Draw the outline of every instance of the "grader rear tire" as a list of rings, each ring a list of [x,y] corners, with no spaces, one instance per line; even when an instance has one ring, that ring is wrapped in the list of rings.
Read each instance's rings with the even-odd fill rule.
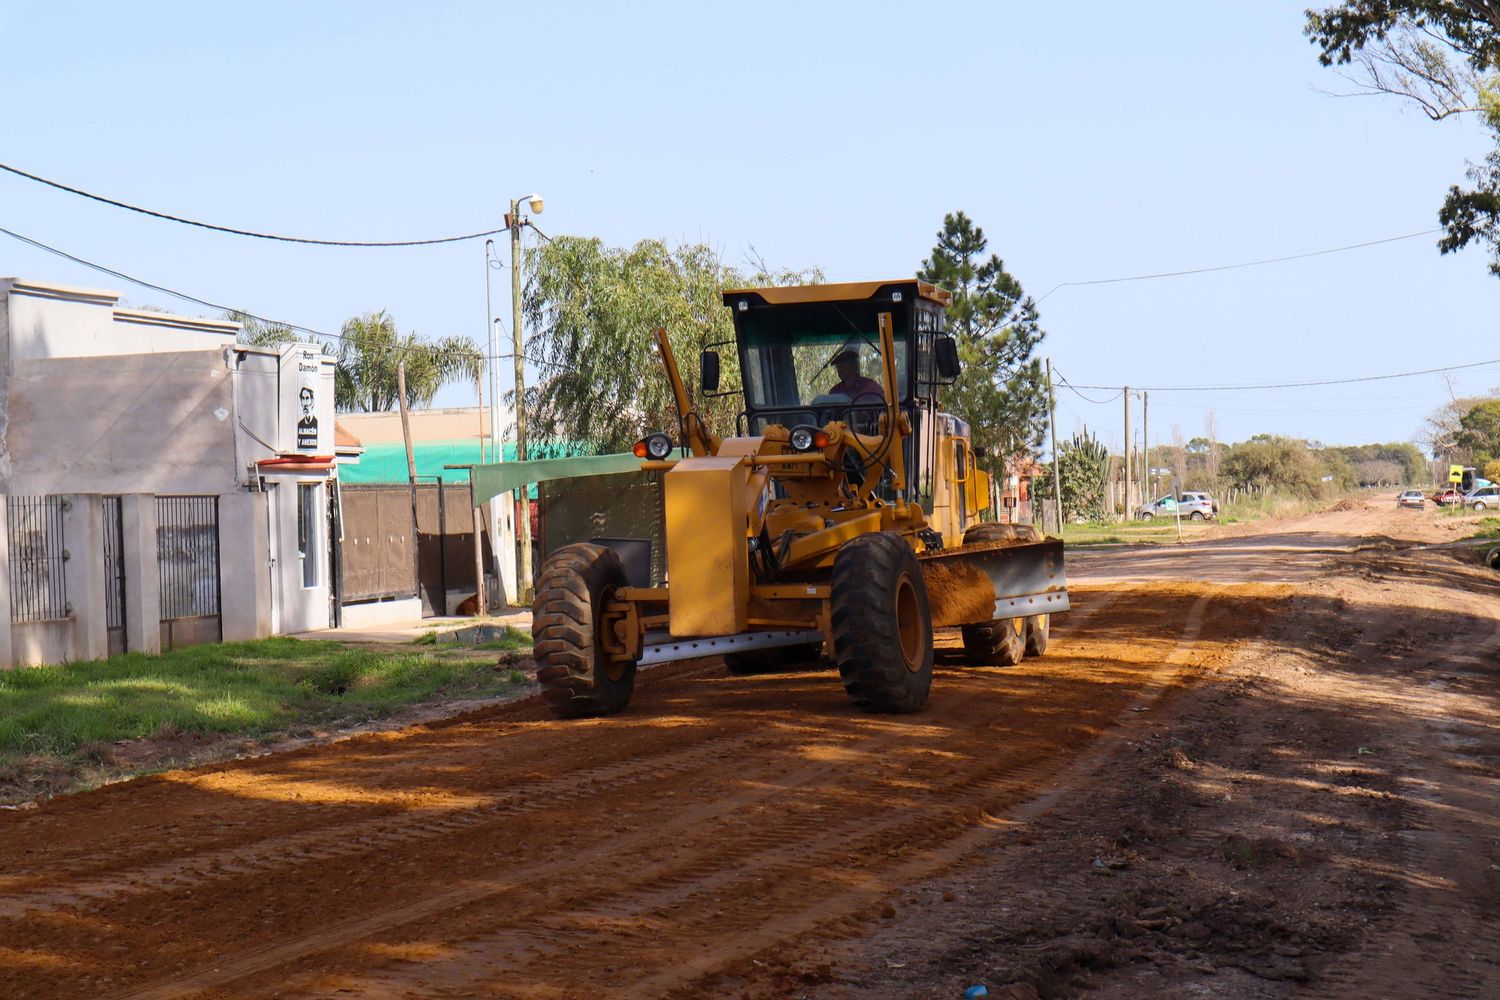
[[[964,625],[961,629],[966,658],[971,664],[990,666],[1012,666],[1021,662],[1027,652],[1026,619],[1021,618],[995,620],[977,625]]]
[[[834,658],[847,693],[858,707],[873,712],[908,713],[920,710],[926,703],[932,679],[933,657],[931,614],[924,579],[912,549],[898,533],[880,532],[855,537],[838,550],[833,569],[830,602],[830,613]]]
[[[1035,526],[1024,524],[1004,524],[993,522],[984,522],[970,527],[964,532],[962,545],[1005,541],[1010,542],[1031,542],[1044,540],[1041,534]]]
[[[1046,614],[1029,616],[1026,620],[1025,637],[1025,655],[1030,656],[1040,656],[1045,654],[1050,638],[1050,615]]]
[[[567,719],[618,713],[629,703],[636,674],[636,662],[609,663],[600,651],[596,629],[602,609],[616,588],[627,585],[623,567],[615,551],[586,542],[560,547],[545,563],[538,579],[533,611],[537,675],[545,702],[556,716]]]

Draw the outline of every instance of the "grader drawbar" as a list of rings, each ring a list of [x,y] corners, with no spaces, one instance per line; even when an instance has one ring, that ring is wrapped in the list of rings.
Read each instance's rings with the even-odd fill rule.
[[[939,390],[958,376],[957,346],[943,330],[950,293],[920,280],[727,290],[722,298],[734,317],[741,386],[720,391],[719,354],[712,347],[701,355],[701,393],[744,396],[733,437],[714,434],[693,406],[664,331],[653,333],[680,415],[677,433],[653,432],[634,446],[644,470],[661,476],[667,569],[665,586],[630,586],[618,555],[608,547],[586,543],[563,546],[547,558],[537,579],[533,626],[539,683],[553,713],[567,718],[615,713],[627,706],[640,665],[722,655],[731,672],[748,673],[787,663],[830,659],[855,705],[874,712],[914,712],[926,704],[933,674],[933,629],[960,627],[967,664],[1005,666],[1046,651],[1051,616],[1069,609],[1061,540],[1043,538],[1030,526],[986,522],[991,489],[965,421],[938,408]]]

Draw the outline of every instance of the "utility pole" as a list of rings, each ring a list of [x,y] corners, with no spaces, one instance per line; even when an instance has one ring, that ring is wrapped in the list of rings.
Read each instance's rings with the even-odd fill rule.
[[[1124,403],[1124,443],[1123,448],[1125,512],[1126,520],[1134,518],[1134,508],[1132,500],[1132,472],[1131,453],[1133,445],[1133,440],[1131,434],[1130,389],[1128,385],[1123,388],[1122,396]]]
[[[490,388],[489,436],[491,453],[481,461],[503,462],[503,433],[500,376],[500,321],[492,310],[492,272],[500,263],[494,252],[494,240],[485,240],[486,337],[488,346],[486,366]],[[485,505],[490,532],[498,587],[497,604],[520,603],[517,593],[513,494],[494,498]],[[480,407],[483,414],[483,396],[481,392]]]
[[[1150,502],[1154,494],[1154,476],[1149,443],[1149,392],[1143,390],[1143,432],[1143,456],[1145,481],[1143,502]]]
[[[526,426],[524,408],[524,339],[521,292],[521,239],[520,198],[510,201],[510,213],[507,219],[511,244],[512,324],[515,380],[514,417],[516,432],[517,462],[527,461]],[[518,598],[523,605],[531,603],[533,586],[530,513],[530,485],[524,483],[521,488],[521,515],[517,533],[520,541],[519,576],[517,583]]]
[[[1052,474],[1058,531],[1058,537],[1062,536],[1063,511],[1061,499],[1060,478],[1060,462],[1057,437],[1055,411],[1056,405],[1052,374],[1052,364],[1049,356],[1046,360],[1046,369],[1049,398],[1049,414],[1052,444]]]
[[[419,533],[417,476],[412,435],[410,427],[408,398],[406,384],[404,358],[397,364],[398,399],[409,477],[413,564],[413,580],[415,584],[420,578],[418,563],[418,543]],[[446,614],[446,607],[441,611]]]

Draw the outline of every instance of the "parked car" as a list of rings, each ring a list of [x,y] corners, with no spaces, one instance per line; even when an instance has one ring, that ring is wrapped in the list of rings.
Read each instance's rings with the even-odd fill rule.
[[[1465,499],[1461,490],[1451,487],[1434,492],[1431,497],[1432,501],[1439,506],[1448,506],[1461,505]]]
[[[1398,495],[1397,500],[1398,508],[1413,508],[1420,509],[1424,508],[1427,499],[1423,493],[1419,490],[1405,490]]]
[[[1494,484],[1478,488],[1465,495],[1462,503],[1476,511],[1483,511],[1493,509],[1500,509],[1500,485]]]
[[[1184,492],[1177,496],[1167,495],[1150,504],[1143,505],[1136,510],[1137,518],[1149,520],[1158,517],[1182,517],[1197,521],[1202,521],[1216,516],[1218,509],[1217,501],[1212,498],[1210,494],[1202,492]]]

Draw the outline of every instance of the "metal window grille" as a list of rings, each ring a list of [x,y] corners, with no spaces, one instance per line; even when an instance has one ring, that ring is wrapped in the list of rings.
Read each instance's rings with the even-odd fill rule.
[[[219,615],[220,611],[218,501],[217,496],[158,496],[157,501],[157,539],[162,620]]]
[[[59,496],[12,496],[8,498],[7,511],[10,551],[9,576],[11,591],[11,620],[15,622],[38,621],[66,618],[70,614],[65,581],[65,562],[64,513],[69,507],[68,501]]]
[[[104,496],[103,501],[103,550],[106,579],[106,616],[107,628],[111,630],[123,629],[125,613],[125,578],[123,554],[123,533],[122,498],[117,496]]]

